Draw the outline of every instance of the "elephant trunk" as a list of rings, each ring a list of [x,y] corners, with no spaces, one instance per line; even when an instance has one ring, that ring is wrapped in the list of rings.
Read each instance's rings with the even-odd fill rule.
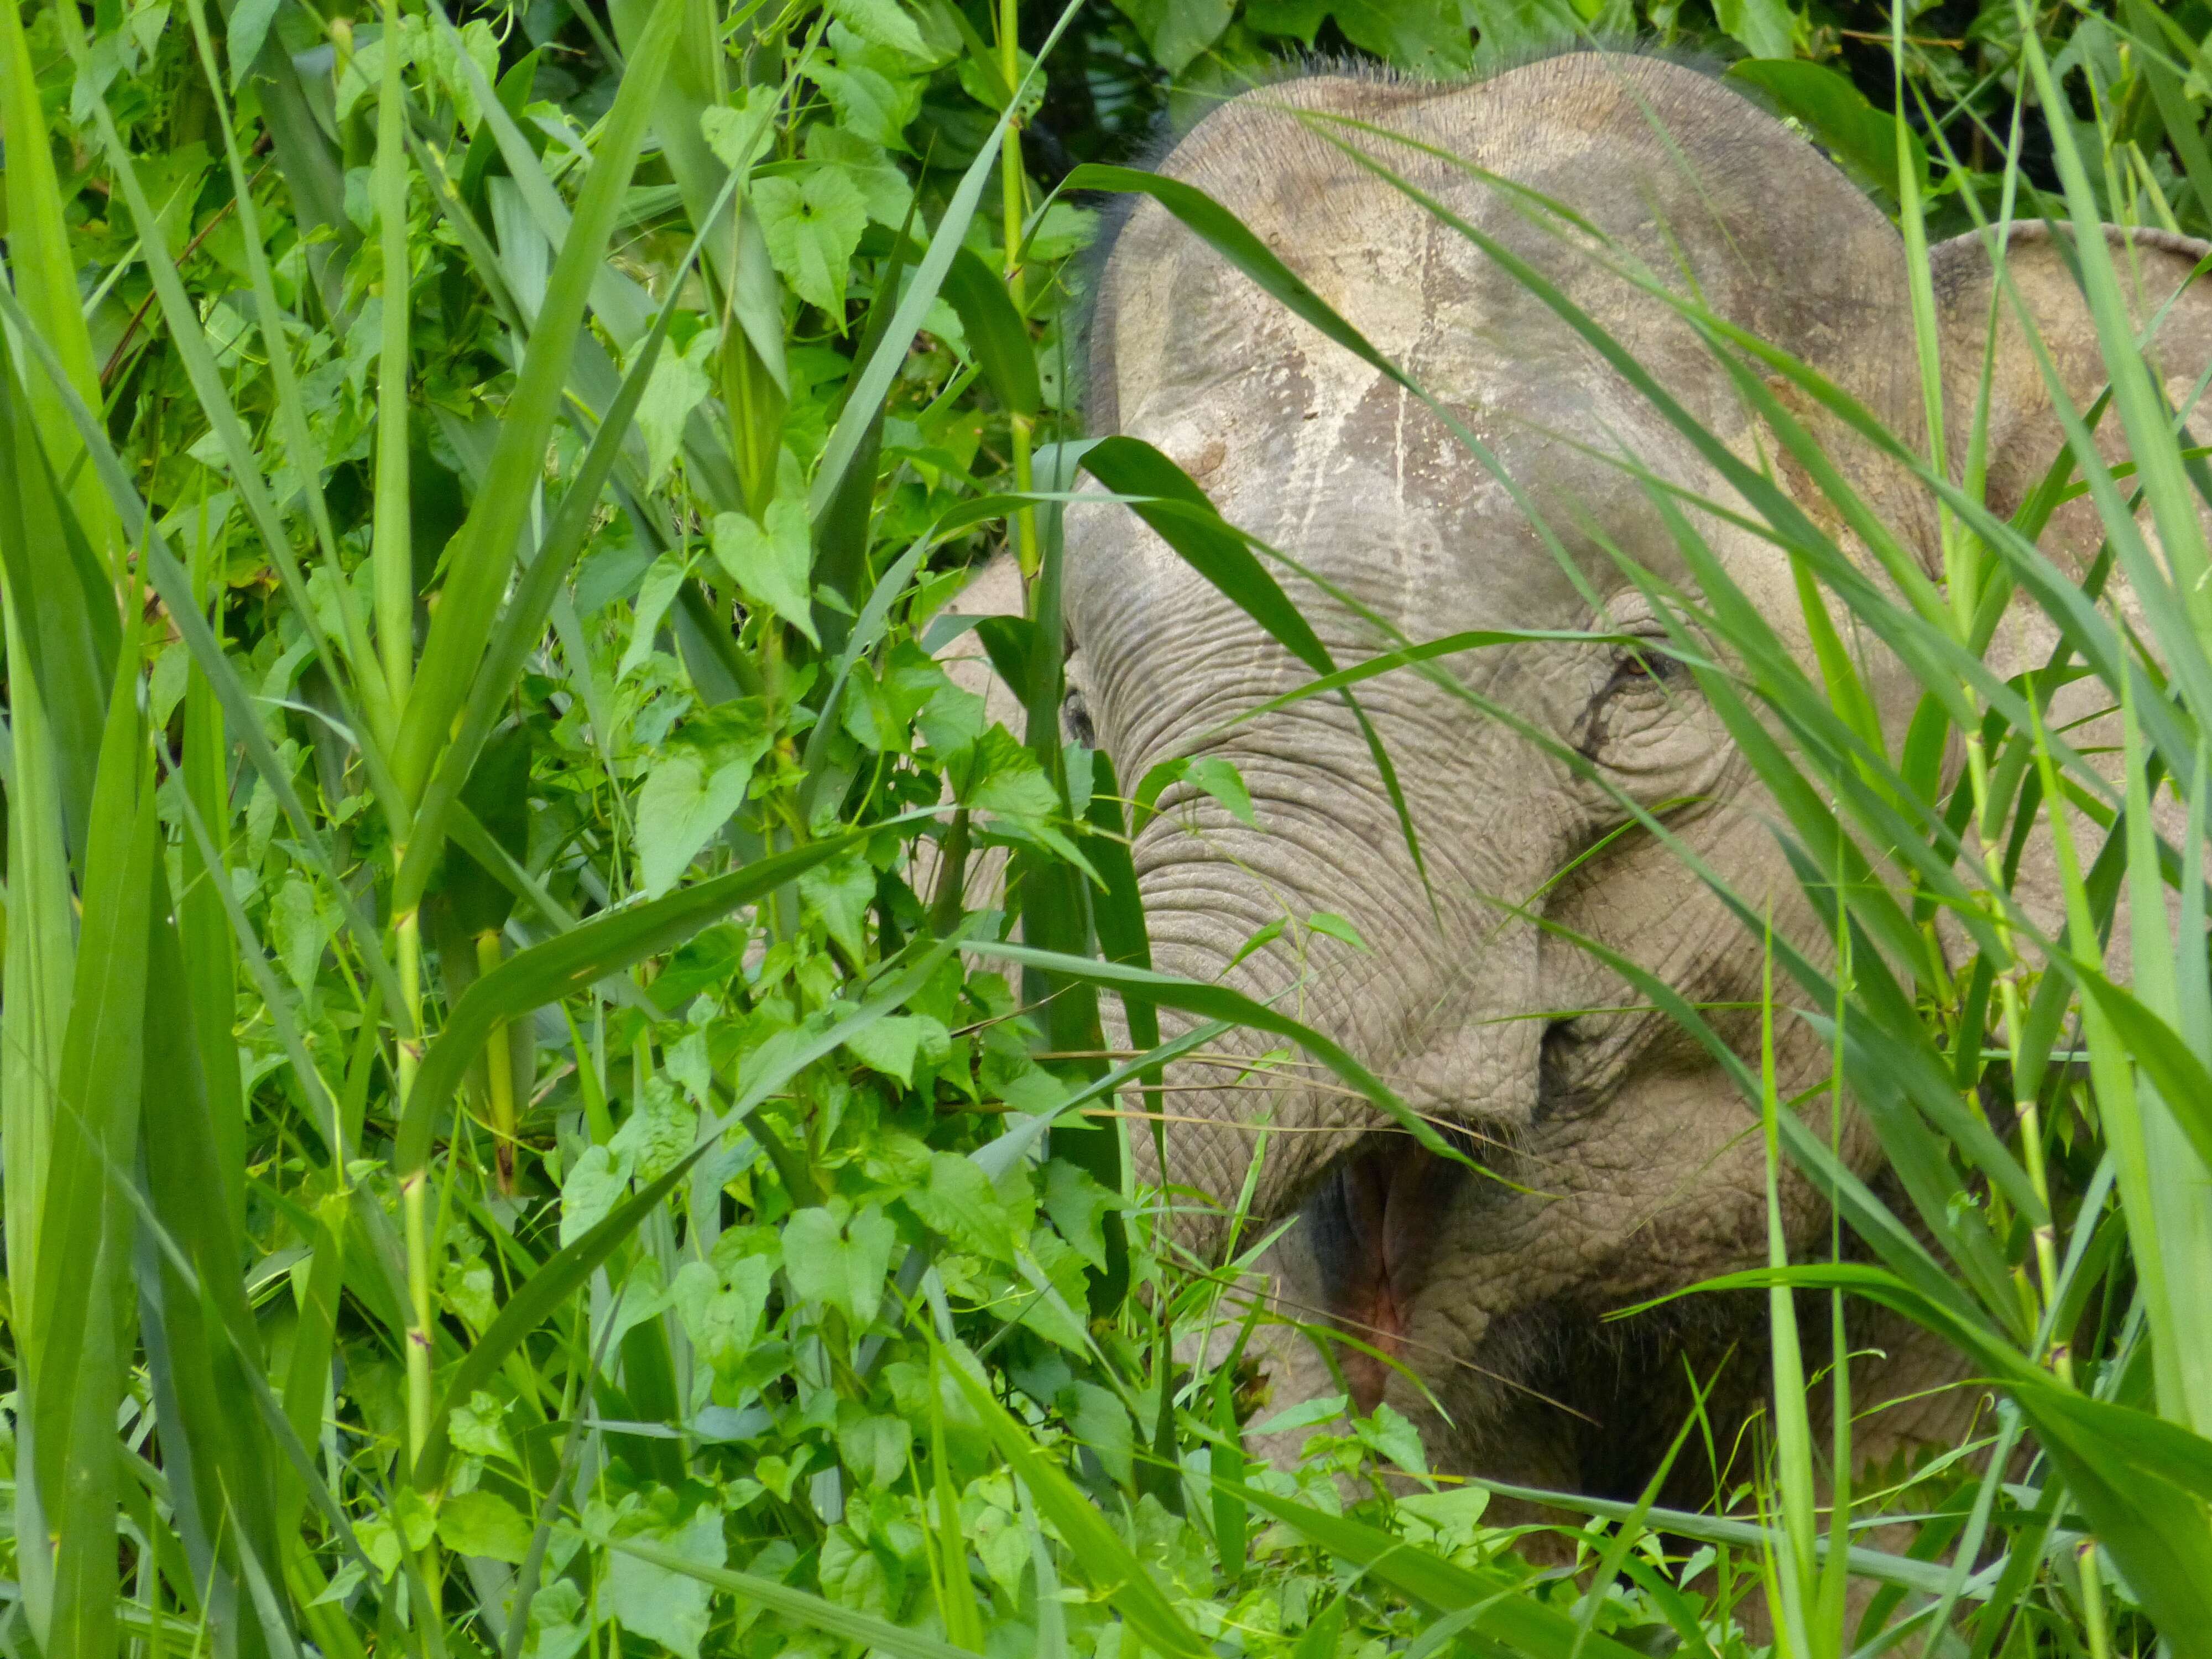
[[[1533,1116],[1545,1034],[1536,927],[1474,894],[1528,891],[1532,884],[1496,872],[1490,881],[1460,881],[1431,913],[1417,876],[1394,869],[1389,850],[1373,851],[1365,871],[1303,855],[1279,825],[1265,835],[1211,825],[1203,835],[1179,834],[1139,864],[1156,968],[1184,979],[1223,985],[1311,1027],[1362,1061],[1415,1111],[1476,1147],[1499,1126],[1516,1128]],[[1361,1191],[1393,1192],[1429,1160],[1389,1113],[1291,1042],[1246,1029],[1228,1033],[1170,1066],[1162,1098],[1168,1182],[1191,1193],[1177,1208],[1176,1240],[1206,1261],[1217,1257],[1240,1198],[1259,1224],[1291,1215],[1336,1175],[1379,1158],[1382,1170],[1363,1176]],[[1371,945],[1357,947],[1308,925],[1320,911],[1347,918]],[[1131,1138],[1140,1179],[1160,1180],[1154,1136],[1142,1128]],[[1162,1037],[1187,1033],[1198,1020],[1163,1008]],[[1367,1229],[1377,1248],[1388,1230],[1378,1211]],[[1275,926],[1280,934],[1255,951],[1253,939]]]

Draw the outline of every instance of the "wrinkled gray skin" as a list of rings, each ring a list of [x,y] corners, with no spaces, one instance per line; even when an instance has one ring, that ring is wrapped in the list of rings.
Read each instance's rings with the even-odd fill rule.
[[[1759,1307],[1708,1297],[1622,1323],[1602,1314],[1765,1258],[1763,1152],[1745,1104],[1711,1060],[1660,1014],[1597,1012],[1641,1000],[1587,955],[1511,912],[1524,908],[1627,955],[1700,1002],[1757,1000],[1762,948],[1672,853],[1640,834],[1590,850],[1629,820],[1607,783],[1656,808],[1698,855],[1808,950],[1826,954],[1771,830],[1772,805],[1684,670],[1586,642],[1518,644],[1449,659],[1462,684],[1589,761],[1594,777],[1413,672],[1393,672],[1359,690],[1403,780],[1439,907],[1433,916],[1365,745],[1341,702],[1318,697],[1218,734],[1224,719],[1311,677],[1122,508],[1071,507],[1066,595],[1079,721],[1132,781],[1167,755],[1203,751],[1233,759],[1253,793],[1256,829],[1176,788],[1134,848],[1158,967],[1209,981],[1265,923],[1329,910],[1353,922],[1369,952],[1300,929],[1225,972],[1228,983],[1292,1010],[1362,1058],[1515,1187],[1435,1160],[1340,1086],[1171,1094],[1167,1175],[1226,1207],[1243,1187],[1262,1109],[1278,1123],[1253,1193],[1255,1216],[1298,1222],[1267,1261],[1281,1310],[1358,1335],[1427,1385],[1340,1344],[1336,1363],[1363,1406],[1382,1397],[1419,1423],[1438,1468],[1601,1492],[1633,1493],[1684,1417],[1684,1360],[1707,1375],[1732,1348],[1736,1409],[1753,1405],[1766,1370]],[[1316,291],[1472,428],[1564,541],[1604,605],[1593,611],[1503,486],[1419,403],[1286,313],[1148,200],[1128,220],[1103,273],[1093,344],[1093,431],[1140,436],[1178,460],[1230,520],[1295,556],[1416,640],[1477,628],[1661,631],[1603,542],[1678,583],[1687,576],[1658,514],[1632,478],[1569,441],[1628,453],[1688,490],[1735,500],[1684,439],[1510,274],[1334,146],[1304,112],[1332,112],[1389,128],[1563,201],[1670,281],[1688,270],[1717,310],[1809,362],[1907,434],[1922,428],[1902,242],[1886,218],[1814,149],[1721,83],[1667,61],[1588,52],[1542,61],[1468,88],[1320,76],[1240,96],[1205,119],[1162,165],[1229,205]],[[1741,456],[1773,455],[1719,368],[1684,326],[1463,170],[1370,137],[1368,149],[1557,281]],[[2007,514],[2060,447],[2033,360],[2008,320],[1994,368],[1992,505]],[[1966,429],[1990,306],[1986,260],[1978,243],[1936,252],[1953,434]],[[2020,235],[2009,266],[2080,403],[2101,384],[2091,327],[2054,247]],[[1739,586],[1810,662],[1788,564],[1769,544],[1710,518],[1699,526]],[[1839,442],[1840,465],[1936,565],[1932,520],[1907,489]],[[1859,1385],[1862,1401],[1905,1393],[1936,1376],[1904,1332],[1873,1326],[1854,1337],[1890,1351]],[[2177,397],[2212,353],[2208,307],[2192,289],[2160,336]],[[1387,643],[1350,611],[1286,581],[1338,660],[1357,661]],[[2142,237],[2124,253],[2151,315],[2201,250]],[[1272,1348],[1275,1404],[1339,1389],[1318,1347],[1293,1338]],[[1887,1412],[1857,1441],[1875,1455],[1951,1434],[1955,1412],[1923,1407]],[[1869,639],[1866,666],[1889,730],[1900,731],[1914,697],[1910,678]],[[1826,1070],[1816,1038],[1785,1020],[1779,1062],[1785,1098]],[[1826,1212],[1793,1181],[1784,1206],[1794,1249],[1825,1242]],[[2076,508],[2045,546],[2077,564],[2096,539]],[[1224,1229],[1194,1203],[1181,1242],[1218,1260]],[[1848,1160],[1875,1176],[1880,1149],[1855,1114],[1841,1127]],[[2011,619],[1995,654],[2039,662],[2047,646]],[[1779,477],[1816,519],[1836,517],[1792,465]],[[1722,1029],[1755,1062],[1757,1024],[1741,1014]],[[1216,1086],[1228,1072],[1186,1065],[1176,1081]]]

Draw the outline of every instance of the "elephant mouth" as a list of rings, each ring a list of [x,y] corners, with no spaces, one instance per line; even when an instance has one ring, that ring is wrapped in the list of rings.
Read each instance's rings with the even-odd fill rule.
[[[1304,1211],[1328,1318],[1351,1341],[1340,1345],[1337,1356],[1357,1410],[1369,1413],[1382,1397],[1393,1366],[1408,1361],[1410,1322],[1418,1297],[1432,1273],[1449,1210],[1471,1201],[1470,1182],[1482,1179],[1468,1168],[1392,1134],[1370,1138],[1332,1167]],[[1593,1036],[1572,1016],[1547,1021],[1539,1044],[1533,1106],[1535,1121],[1577,1110],[1589,1090],[1578,1079]],[[1474,1164],[1495,1170],[1504,1146],[1494,1125],[1437,1123],[1439,1129]]]
[[[1328,1315],[1351,1341],[1340,1350],[1340,1362],[1358,1411],[1370,1413],[1382,1396],[1391,1369],[1405,1352],[1413,1305],[1429,1270],[1441,1212],[1451,1200],[1463,1168],[1393,1136],[1387,1144],[1356,1152],[1331,1171],[1306,1211]]]

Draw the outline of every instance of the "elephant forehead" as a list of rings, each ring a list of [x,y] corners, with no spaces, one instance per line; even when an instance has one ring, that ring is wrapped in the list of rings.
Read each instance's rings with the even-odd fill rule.
[[[1657,413],[1528,290],[1411,205],[1366,179],[1360,198],[1375,210],[1371,235],[1356,241],[1335,228],[1305,240],[1298,264],[1313,287],[1437,402],[1434,410],[1372,364],[1291,313],[1194,238],[1169,240],[1154,263],[1122,269],[1114,286],[1114,395],[1120,430],[1158,446],[1195,480],[1231,521],[1387,607],[1410,584],[1432,599],[1447,587],[1463,625],[1568,626],[1581,610],[1579,592],[1528,520],[1533,505],[1601,587],[1613,579],[1606,542],[1665,562],[1671,550],[1643,489],[1611,457],[1624,452],[1685,486],[1701,486],[1705,472]],[[1308,228],[1332,222],[1326,191],[1298,222]]]
[[[1584,594],[1516,501],[1448,432],[1417,433],[1408,429],[1434,418],[1416,404],[1364,418],[1297,422],[1248,432],[1186,419],[1146,435],[1194,471],[1224,517],[1356,603],[1347,607],[1263,556],[1265,562],[1332,647],[1370,648],[1381,641],[1357,609],[1370,609],[1415,638],[1473,627],[1576,628],[1588,620]],[[1228,635],[1260,639],[1259,627],[1128,510],[1103,503],[1072,510],[1066,598],[1075,637],[1087,653],[1107,653],[1125,632],[1151,642],[1187,635],[1224,645]],[[1609,587],[1618,578],[1584,558],[1584,574]],[[1397,404],[1396,388],[1384,386],[1374,401]]]
[[[1573,627],[1587,618],[1584,592],[1529,518],[1532,507],[1579,566],[1582,580],[1604,591],[1621,580],[1603,544],[1624,547],[1648,562],[1670,567],[1674,555],[1650,501],[1631,475],[1593,449],[1635,448],[1662,471],[1682,471],[1652,416],[1601,378],[1557,374],[1546,362],[1465,357],[1461,366],[1485,394],[1448,407],[1452,422],[1350,353],[1324,341],[1315,352],[1255,350],[1214,374],[1188,372],[1127,412],[1122,429],[1159,447],[1194,478],[1224,518],[1420,635],[1454,627]],[[1206,584],[1128,514],[1083,508],[1070,521],[1077,554],[1070,572],[1079,638],[1084,592],[1126,605],[1139,588],[1182,611]]]
[[[1380,353],[1445,405],[1530,403],[1529,392],[1555,386],[1563,392],[1607,376],[1602,365],[1536,295],[1460,234],[1373,178],[1320,181],[1295,204],[1263,213],[1267,235],[1309,289]],[[1097,372],[1109,377],[1119,428],[1132,433],[1205,402],[1217,417],[1240,410],[1249,423],[1342,420],[1370,402],[1380,370],[1293,313],[1195,236],[1145,220],[1116,249],[1103,304],[1101,334],[1112,346]],[[1602,286],[1616,311],[1631,297],[1603,275],[1585,269],[1559,277],[1589,303]],[[1518,222],[1493,227],[1503,240],[1527,240],[1535,234]],[[1469,208],[1473,218],[1491,217],[1487,204]],[[1548,246],[1546,260],[1556,264],[1567,256]]]
[[[1260,363],[1294,368],[1319,391],[1367,368],[1194,236],[1139,222],[1150,235],[1132,234],[1116,251],[1109,294],[1115,393],[1125,419],[1134,409]],[[1445,316],[1459,331],[1479,325],[1476,308],[1526,311],[1510,281],[1493,281],[1469,246],[1393,191],[1364,179],[1320,184],[1295,210],[1262,216],[1278,221],[1267,236],[1322,302],[1349,321],[1380,353],[1418,374]]]

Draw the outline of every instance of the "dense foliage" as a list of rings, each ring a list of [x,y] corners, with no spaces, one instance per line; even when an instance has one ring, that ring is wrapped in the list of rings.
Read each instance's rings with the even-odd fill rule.
[[[1170,1248],[1125,1148],[1163,1109],[1144,1064],[1161,1003],[1231,1022],[1261,1012],[1144,977],[1123,785],[1060,727],[1060,630],[1006,618],[974,635],[1024,705],[1010,731],[941,667],[970,567],[1009,545],[1054,623],[1059,508],[1079,428],[1083,259],[1105,207],[1082,175],[1309,49],[1458,76],[1589,34],[1639,33],[1732,68],[1897,209],[1942,234],[2019,184],[2022,214],[2069,211],[2053,143],[2079,151],[2101,217],[2206,231],[2211,10],[1942,3],[1912,12],[1774,0],[1134,0],[1054,10],[971,0],[540,0],[510,7],[286,0],[39,2],[0,14],[7,273],[0,404],[0,544],[6,590],[6,948],[0,1019],[12,1520],[0,1544],[6,1652],[675,1654],[1263,1654],[1741,1652],[1729,1608],[1814,1559],[1759,1457],[1742,1466],[1746,1521],[1605,1512],[1532,1557],[1485,1524],[1481,1487],[1431,1480],[1404,1419],[1265,1401],[1246,1368],[1178,1366],[1197,1333],[1261,1316]],[[2048,1471],[2008,1484],[1966,1455],[1882,1498],[1931,1522],[1912,1553],[1875,1562],[1869,1624],[1917,1608],[1916,1644],[1960,1607],[1976,1655],[2142,1647],[2160,1592],[2097,1555]],[[2142,1403],[2133,1285],[2087,1082],[2052,1066],[2045,1121],[2004,1124],[2078,1238],[2063,1285],[2030,1283],[2036,1231],[1957,1154],[1956,1201],[1990,1208],[1989,1269],[2045,1322],[2077,1316],[2082,1387]],[[1994,992],[1987,978],[1928,992],[1920,1015],[1973,1097]],[[1243,1437],[1311,1427],[1301,1470],[1248,1465]],[[1101,992],[1127,994],[1133,1051],[1107,1052]],[[1811,1651],[1850,1650],[1840,1601]],[[1002,849],[1005,894],[963,876]],[[1963,1532],[1996,1566],[1941,1565]]]

